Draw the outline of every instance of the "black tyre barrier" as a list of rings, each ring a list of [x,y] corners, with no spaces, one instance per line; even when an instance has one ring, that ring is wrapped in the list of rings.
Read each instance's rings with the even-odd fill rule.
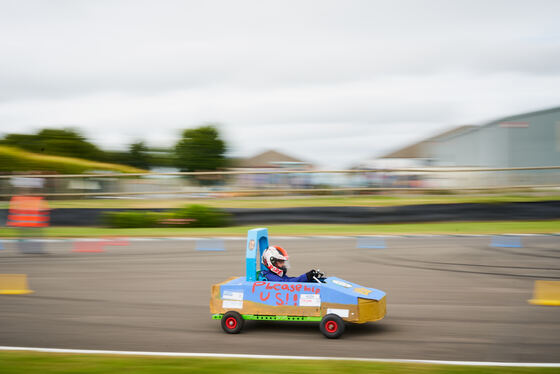
[[[456,221],[488,221],[511,220],[537,220],[560,219],[560,201],[543,201],[541,202],[497,203],[489,204],[437,204],[384,207],[315,207],[260,209],[223,209],[232,215],[234,225],[262,225],[278,223],[396,223],[419,222]],[[169,211],[169,209],[103,209],[90,208],[86,209],[52,209],[50,222],[51,226],[103,226],[102,216],[103,212],[132,210],[137,211]],[[0,212],[0,224],[5,225],[6,221],[7,210],[3,208]]]

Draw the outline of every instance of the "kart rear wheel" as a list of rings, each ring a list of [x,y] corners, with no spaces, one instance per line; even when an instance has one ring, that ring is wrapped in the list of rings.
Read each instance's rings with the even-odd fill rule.
[[[241,315],[237,312],[233,311],[229,311],[222,316],[221,323],[222,328],[226,333],[235,334],[239,333],[242,329],[244,324],[244,320]]]
[[[320,324],[320,330],[322,334],[326,337],[330,339],[335,339],[340,337],[343,333],[345,329],[345,325],[343,320],[338,315],[334,314],[329,314],[324,316]]]

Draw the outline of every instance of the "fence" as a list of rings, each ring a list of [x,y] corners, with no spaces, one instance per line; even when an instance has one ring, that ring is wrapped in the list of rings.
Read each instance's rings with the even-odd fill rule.
[[[362,170],[278,170],[152,173],[134,174],[119,174],[49,175],[0,175],[0,198],[6,199],[16,194],[37,195],[60,199],[82,197],[113,198],[124,196],[140,198],[172,198],[184,196],[197,197],[223,197],[257,195],[320,194],[342,194],[396,192],[409,192],[428,193],[433,192],[531,190],[557,190],[560,186],[560,166],[543,167],[493,168],[418,168]]]

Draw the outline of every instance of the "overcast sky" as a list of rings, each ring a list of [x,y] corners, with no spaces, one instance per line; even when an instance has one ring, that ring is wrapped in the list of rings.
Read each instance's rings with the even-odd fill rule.
[[[129,143],[143,139],[149,146],[170,146],[178,140],[182,129],[196,127],[207,122],[218,122],[231,156],[249,156],[272,148],[315,163],[324,168],[347,167],[364,159],[379,155],[457,125],[478,124],[501,116],[560,106],[560,1],[472,1],[373,1],[304,1],[237,1],[154,1],[81,0],[55,1],[0,0],[0,135],[13,132],[29,133],[45,127],[75,127],[103,149],[125,149]]]

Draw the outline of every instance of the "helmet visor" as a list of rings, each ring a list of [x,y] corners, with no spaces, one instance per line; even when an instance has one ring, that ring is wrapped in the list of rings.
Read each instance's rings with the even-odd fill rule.
[[[289,269],[290,267],[289,261],[287,260],[274,259],[273,258],[272,263],[275,267],[280,268]]]

